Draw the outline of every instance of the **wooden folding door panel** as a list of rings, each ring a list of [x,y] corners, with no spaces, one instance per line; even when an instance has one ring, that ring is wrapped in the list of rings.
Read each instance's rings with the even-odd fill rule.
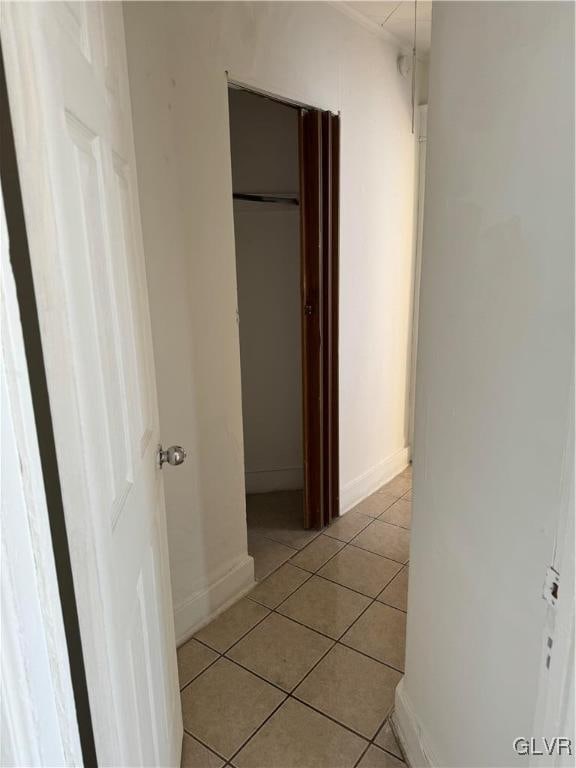
[[[322,116],[318,110],[301,110],[299,124],[300,164],[301,252],[302,353],[303,383],[304,493],[304,521],[307,528],[319,528],[323,526],[324,501],[323,496],[323,435],[322,326],[323,319],[322,296],[323,274],[322,257]]]
[[[325,111],[322,116],[322,249],[322,296],[323,318],[322,328],[323,438],[323,496],[324,500],[322,522],[325,526],[339,514],[339,422],[338,373],[339,265],[339,155],[340,117]]]
[[[302,315],[304,447],[305,527],[324,528],[339,512],[338,372],[338,264],[339,196],[339,116],[316,110],[302,110],[300,116],[301,232],[302,248]]]

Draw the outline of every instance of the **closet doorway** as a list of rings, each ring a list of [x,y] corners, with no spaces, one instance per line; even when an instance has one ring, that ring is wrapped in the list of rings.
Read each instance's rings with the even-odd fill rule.
[[[250,550],[255,559],[256,579],[263,578],[311,541],[339,513],[338,430],[338,233],[339,117],[331,113],[292,104],[229,84],[229,104],[241,370],[247,518]]]

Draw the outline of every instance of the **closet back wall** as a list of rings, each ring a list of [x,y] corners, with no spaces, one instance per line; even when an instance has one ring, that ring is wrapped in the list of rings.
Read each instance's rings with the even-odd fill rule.
[[[287,205],[236,201],[234,207],[237,282],[240,322],[240,342],[246,490],[250,493],[302,487],[302,424],[299,207]],[[230,89],[229,100],[233,190],[241,193],[298,194],[298,110],[244,91]]]

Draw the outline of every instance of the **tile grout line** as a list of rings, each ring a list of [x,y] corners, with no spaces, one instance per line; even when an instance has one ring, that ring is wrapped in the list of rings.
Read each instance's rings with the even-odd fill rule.
[[[376,596],[368,595],[361,591],[330,578],[318,572],[314,574],[315,576],[331,583],[349,590],[359,595],[375,601],[403,569],[404,565],[395,561],[391,561],[400,566],[398,570],[378,593]],[[357,546],[356,549],[360,549]]]
[[[397,733],[395,725],[390,715],[390,728],[393,736],[400,753],[402,757],[400,759],[405,762],[408,767],[408,760],[404,749],[399,738]],[[384,750],[391,754],[393,754],[388,750]],[[382,730],[384,725],[379,729]],[[394,756],[398,759],[396,755]]]
[[[288,699],[289,695],[285,695],[285,697],[270,713],[263,721],[245,741],[243,741],[239,748],[236,749],[228,759],[229,763],[232,764],[232,760],[236,758],[238,755],[258,733],[285,703]]]
[[[331,721],[356,736],[367,742],[368,747],[378,735],[391,714],[393,706],[389,709],[381,722],[376,729],[373,737],[367,737],[341,721],[295,695],[295,691],[314,669],[335,646],[338,642],[334,642],[332,646],[327,650],[302,679],[294,686],[289,693],[276,684],[266,679],[260,675],[245,667],[240,663],[230,659],[234,663],[241,668],[257,677],[280,691],[285,697],[282,701],[254,732],[229,759],[231,762],[247,744],[289,698],[299,703]]]
[[[306,570],[293,565],[292,567],[295,567],[307,574],[307,578],[277,604],[276,607],[278,607],[286,600],[294,594],[306,583],[316,574],[314,572],[310,572]],[[245,597],[267,608],[272,611],[275,611],[275,609],[263,603],[261,603],[253,597],[251,597],[249,592]],[[291,561],[286,561],[283,565],[289,564]],[[258,583],[263,583],[268,577],[266,579]]]
[[[307,579],[277,604],[275,608],[264,605],[246,595],[246,597],[269,611],[265,616],[244,633],[230,646],[225,651],[221,652],[195,636],[191,637],[212,651],[218,654],[218,658],[214,659],[210,664],[201,671],[180,690],[182,691],[195,679],[222,657],[229,658],[225,655],[239,643],[258,626],[263,622],[273,613],[283,617],[330,640],[334,643],[339,643],[345,647],[356,651],[362,655],[403,674],[403,670],[398,669],[367,654],[341,642],[342,638],[371,606],[375,602],[381,602],[377,599],[382,593],[400,573],[406,565],[392,560],[401,566],[400,570],[387,581],[376,597],[372,597],[320,575],[318,571],[339,554],[348,546],[355,546],[351,542],[344,542],[344,546],[330,557],[314,573],[299,568],[309,574]],[[287,600],[298,592],[314,575],[323,580],[349,590],[371,601],[345,630],[341,635],[335,638],[282,613],[278,610]],[[405,614],[402,610],[384,603],[388,607]]]
[[[204,647],[208,648],[218,654],[216,658],[212,660],[209,664],[197,673],[188,681],[180,688],[180,697],[183,692],[190,684],[211,667],[218,661],[221,656],[218,652],[206,645],[200,641],[196,641],[201,643]]]
[[[389,560],[400,565],[406,565],[406,562],[399,561],[375,551],[366,548],[354,543],[356,536],[366,531],[370,524],[350,540],[346,541],[330,537],[333,541],[337,541],[344,546],[334,554],[330,556],[329,560],[339,554],[345,546],[352,546],[363,551],[369,552],[383,559]],[[403,528],[394,524],[386,523],[401,530],[410,531],[410,529]],[[295,563],[292,566],[306,571],[307,569]],[[320,566],[319,571],[328,561],[328,560]],[[290,563],[292,559],[288,559],[284,564]],[[370,522],[376,522],[373,518]]]
[[[217,653],[222,657],[238,643],[242,640],[251,632],[270,616],[273,611],[265,606],[261,606],[261,604],[257,603],[260,607],[265,608],[268,612],[260,619],[254,624],[236,640],[228,647],[223,651],[219,651],[208,644],[208,643],[198,639],[199,638],[194,638],[213,651]],[[218,660],[216,659],[214,663]]]
[[[341,552],[348,546],[349,542],[342,542],[343,546],[336,552],[332,555],[323,563],[319,567],[316,571],[311,572],[307,571],[306,572],[310,573],[310,577],[304,582],[292,593],[285,598],[278,604],[274,610],[275,612],[279,608],[302,587],[314,576],[318,576],[318,571],[326,565]],[[307,570],[302,568],[299,570]]]
[[[360,764],[362,760],[370,748],[372,746],[373,742],[369,742],[357,760],[354,764],[353,768],[357,768]]]
[[[366,607],[340,636],[337,641],[346,647],[350,647],[343,640],[344,637],[360,619],[369,609],[374,603],[378,602],[377,598],[373,598],[370,603]],[[373,659],[398,672],[404,676],[404,671],[397,669],[391,665],[384,662],[378,659]],[[383,588],[383,592],[397,575],[395,574],[387,583]],[[374,658],[367,654],[355,648],[352,649],[370,658]]]
[[[295,550],[293,555],[291,555],[285,560],[273,569],[260,579],[255,579],[256,585],[263,582],[275,573],[284,565],[290,562],[290,561],[298,552],[298,550]],[[255,561],[255,557],[248,552],[248,553]],[[272,541],[271,539],[267,541]]]
[[[401,747],[400,742],[393,727],[392,716],[393,709],[392,709],[385,721],[381,725],[376,734],[373,741],[374,745],[378,747],[388,754],[392,756],[397,760],[404,761],[408,766],[407,760]],[[376,740],[383,730],[387,722],[389,723],[394,739],[402,757],[399,757],[388,749],[376,743]]]
[[[310,575],[315,575],[337,584],[351,590],[371,599],[377,599],[360,592],[349,587],[346,587],[338,582],[334,582],[331,580],[319,574],[319,571],[327,565],[330,561],[344,550],[348,546],[352,546],[363,551],[369,552],[377,556],[395,563],[401,566],[400,570],[394,575],[393,579],[400,573],[403,568],[407,566],[408,560],[404,562],[398,561],[377,552],[374,552],[358,545],[359,544],[354,544],[354,541],[358,535],[367,529],[377,518],[371,518],[369,523],[363,529],[353,536],[350,540],[346,541],[339,539],[335,539],[335,537],[330,537],[344,545],[336,552],[332,555],[314,571]],[[307,580],[283,600],[277,607],[278,607],[287,599],[300,589],[309,579]],[[379,591],[377,598],[385,590],[390,583],[390,581],[385,584],[385,586]],[[293,566],[310,573],[307,569],[301,567],[294,563],[292,563]],[[303,548],[300,552],[304,551],[311,544],[319,538],[317,536],[310,544]],[[401,526],[398,526],[392,523],[388,523],[403,530],[409,530],[411,529],[406,529]],[[290,561],[294,555],[290,559],[282,564],[290,563]],[[323,535],[321,531],[321,535]]]
[[[406,566],[409,559],[404,562],[398,561],[390,557],[366,548],[357,543],[354,544],[355,540],[370,527],[373,523],[377,522],[397,528],[403,531],[411,532],[411,528],[407,528],[403,526],[380,519],[380,517],[373,518],[366,515],[362,515],[371,521],[367,525],[355,534],[350,540],[344,541],[341,539],[336,539],[336,537],[332,536],[327,532],[324,534],[348,545],[352,545],[360,549],[370,552],[386,559],[392,560]]]
[[[228,758],[204,741],[200,737],[183,727],[184,733],[197,741],[208,750],[221,759],[225,761],[225,765],[232,765],[232,761],[247,745],[288,700],[292,699],[331,721],[366,742],[366,747],[354,765],[357,766],[370,746],[374,745],[393,757],[399,759],[395,754],[377,744],[376,740],[391,716],[393,707],[388,710],[382,721],[377,727],[374,735],[370,738],[360,733],[349,726],[305,701],[285,691],[278,686],[264,679],[260,678],[274,687],[284,694],[284,698],[270,713],[245,741]],[[234,662],[241,668],[248,672],[253,673],[238,663]],[[397,740],[394,731],[392,731],[395,739]],[[304,677],[296,687],[305,679]]]
[[[203,740],[191,732],[184,727],[183,728],[184,733],[197,741],[208,750],[222,760],[227,764],[227,758],[220,753],[212,747],[208,746]]]
[[[352,626],[361,616],[361,613],[342,634],[339,638],[335,639],[334,637],[330,636],[319,630],[311,627],[293,618],[273,610],[272,613],[276,613],[280,616],[297,624],[302,627],[318,634],[333,642],[333,644],[339,644],[346,648],[354,651],[359,654],[376,662],[392,670],[401,674],[404,674],[403,670],[396,668],[385,662],[370,655],[365,652],[344,643],[341,639]],[[369,608],[372,603],[377,601],[373,600],[363,611],[363,613]],[[392,608],[394,606],[386,606]]]
[[[375,517],[359,512],[357,513],[369,520],[366,526],[359,531],[349,540],[343,540],[329,534],[328,531],[332,525],[346,515],[341,515],[337,518],[327,527],[317,532],[313,539],[301,548],[297,548],[258,532],[258,529],[252,529],[255,533],[268,541],[273,541],[282,545],[289,549],[295,550],[293,554],[279,565],[263,577],[258,583],[265,580],[287,563],[288,563],[298,554],[302,552],[318,539],[320,535],[325,535],[346,545],[351,544],[354,539],[361,533],[367,529],[373,522],[378,520],[387,524],[401,529],[410,531],[411,529],[397,524],[386,521],[380,519],[382,515],[398,502],[403,499],[405,495],[411,492],[411,487],[404,495],[396,498],[394,502],[383,510],[379,515]],[[373,554],[393,560],[393,559],[374,551]],[[353,545],[365,551],[373,552],[357,545]],[[292,564],[296,567],[306,570],[295,564]],[[378,494],[380,491],[375,491],[373,495]],[[349,512],[355,511],[353,507]],[[404,565],[407,563],[400,563]]]
[[[377,727],[372,737],[366,736],[340,720],[297,696],[295,691],[339,642],[335,641],[299,682],[288,692],[284,689],[233,659],[228,659],[248,673],[253,674],[264,682],[275,688],[284,695],[284,699],[279,704],[253,733],[237,750],[229,759],[231,762],[273,715],[285,704],[288,699],[292,699],[333,722],[358,737],[367,742],[367,748],[373,744],[391,715],[393,709],[393,705],[388,709],[383,719]],[[379,747],[384,751],[393,756],[390,752],[382,747]]]
[[[381,602],[374,598],[368,598],[372,601],[345,630],[337,639],[273,609],[269,609],[269,613],[255,624],[228,648],[223,652],[218,651],[200,640],[191,637],[204,647],[218,654],[208,665],[198,672],[180,688],[180,695],[198,678],[222,658],[231,661],[272,685],[276,684],[250,669],[228,655],[229,652],[272,614],[277,615],[323,637],[333,643],[306,674],[290,691],[294,691],[333,648],[338,645],[355,652],[377,663],[403,675],[405,672],[375,657],[344,642],[343,637],[370,607],[375,602]],[[405,614],[402,610],[384,603],[388,607]],[[397,577],[393,576],[392,581]]]
[[[371,739],[355,730],[349,726],[317,708],[295,695],[296,690],[332,650],[338,645],[352,650],[381,665],[389,668],[401,674],[404,673],[395,668],[356,649],[341,643],[340,640],[359,618],[362,614],[360,614],[357,618],[336,640],[322,633],[316,632],[332,641],[332,644],[322,655],[301,679],[288,692],[275,683],[266,678],[232,658],[226,655],[231,649],[269,616],[277,611],[272,610],[223,653],[214,651],[220,655],[209,666],[196,675],[195,679],[204,673],[207,669],[215,664],[219,659],[223,658],[275,688],[284,695],[284,698],[279,704],[261,724],[236,751],[227,759],[231,762],[238,754],[286,701],[290,698],[298,702],[323,716],[352,733],[363,740],[368,742],[366,748],[362,753],[359,759],[360,761],[367,750],[377,737],[387,720],[390,716],[391,710],[387,712],[381,724],[377,727],[373,737]],[[189,731],[185,731],[191,736],[199,741],[205,746],[210,749],[222,759],[227,760],[224,756],[207,745],[200,739]],[[294,622],[311,631],[315,632],[317,631],[297,621]],[[370,603],[362,613],[363,613],[376,601],[373,598]],[[181,690],[181,692],[194,680],[192,680]],[[291,620],[290,617],[283,617]],[[311,578],[315,574],[310,574]]]
[[[183,728],[186,733],[224,761],[225,767],[233,765],[232,760],[239,754],[264,726],[289,699],[296,701],[325,717],[368,743],[354,765],[358,766],[371,745],[375,744],[376,739],[389,719],[393,710],[393,705],[370,739],[294,695],[297,689],[333,649],[338,645],[352,650],[374,661],[399,673],[404,674],[403,670],[399,670],[386,663],[352,647],[345,644],[342,640],[347,633],[375,602],[381,602],[377,599],[382,593],[407,566],[409,561],[401,563],[378,553],[372,553],[396,563],[402,567],[398,570],[379,592],[376,597],[372,597],[320,575],[318,572],[349,545],[367,552],[372,552],[353,543],[354,539],[370,526],[377,518],[370,518],[370,522],[348,541],[344,541],[342,547],[332,555],[314,571],[310,572],[295,564],[291,564],[310,575],[272,609],[253,599],[253,602],[267,609],[268,613],[248,630],[227,649],[222,653],[195,637],[191,638],[218,654],[216,658],[189,681],[180,690],[180,694],[195,680],[223,657],[227,660],[272,686],[283,694],[284,698],[272,711],[258,727],[228,759],[210,747],[195,735]],[[304,676],[288,693],[279,686],[244,666],[226,655],[231,650],[258,626],[266,620],[273,612],[291,621],[332,641],[332,645],[328,648]],[[299,591],[313,576],[317,576],[325,581],[329,582],[367,598],[370,602],[337,639],[333,638],[283,614],[277,610],[291,597]],[[264,577],[260,583],[267,579],[284,565],[290,563],[291,559],[311,545],[324,532],[320,531],[308,544],[301,549],[296,549],[293,555]],[[411,530],[386,521],[381,521],[404,530]],[[380,749],[398,759],[394,754],[376,744]],[[383,603],[389,607],[402,613],[406,612]],[[395,502],[384,510],[383,514],[403,496],[398,498]],[[411,493],[412,487],[406,493]],[[342,540],[331,537],[338,541]]]
[[[295,553],[301,551],[311,544],[318,536],[322,534],[322,530],[319,531],[315,528],[316,534],[313,538],[301,547],[297,547],[290,544],[286,544],[285,542],[273,537],[274,536],[264,533],[260,533],[258,528],[251,528],[247,524],[247,529],[252,531],[256,535],[269,541],[285,546],[286,548],[294,550]],[[305,530],[314,530],[312,529],[302,529]],[[289,556],[292,557],[293,555]]]
[[[391,560],[396,563],[402,566],[407,566],[408,560],[402,562],[385,556],[372,550],[366,548],[352,542],[349,542],[350,545],[362,550],[370,553],[375,554],[385,559]],[[400,529],[403,530],[409,530],[407,529]],[[394,526],[397,527],[399,526]]]

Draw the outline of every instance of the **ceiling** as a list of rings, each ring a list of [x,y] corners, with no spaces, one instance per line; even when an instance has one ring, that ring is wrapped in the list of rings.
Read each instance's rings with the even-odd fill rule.
[[[377,24],[399,40],[402,45],[412,48],[414,32],[414,0],[401,0],[385,1],[377,0],[359,1],[351,0],[347,5],[370,21]],[[432,4],[431,0],[417,0],[416,7],[417,22],[416,23],[417,53],[422,56],[428,57],[430,47]]]

